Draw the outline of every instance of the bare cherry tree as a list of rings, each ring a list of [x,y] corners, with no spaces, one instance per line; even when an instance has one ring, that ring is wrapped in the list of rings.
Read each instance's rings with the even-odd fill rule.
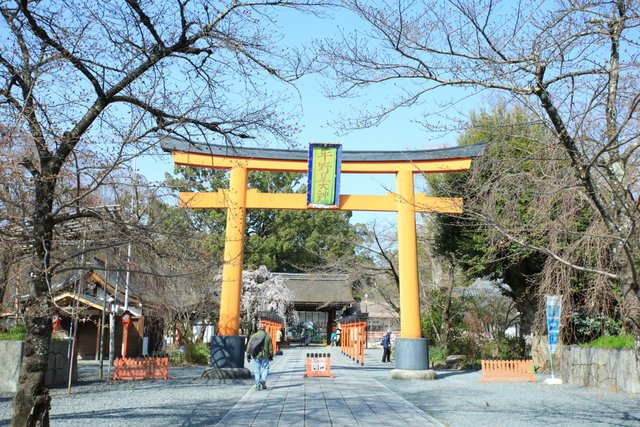
[[[44,384],[51,327],[51,258],[57,228],[67,221],[98,214],[88,204],[78,202],[93,193],[110,176],[110,172],[137,155],[153,149],[159,134],[235,144],[247,139],[265,135],[288,141],[293,129],[279,106],[290,90],[290,83],[306,71],[309,64],[295,50],[274,48],[279,42],[276,14],[281,10],[313,13],[328,1],[157,1],[117,0],[101,2],[98,8],[92,3],[67,0],[48,2],[15,1],[0,2],[2,44],[0,50],[0,119],[9,139],[22,141],[31,148],[21,162],[22,170],[28,175],[31,195],[26,229],[32,244],[30,297],[25,310],[27,337],[18,390],[13,401],[12,425],[34,425],[41,420],[47,424],[50,398]],[[59,197],[62,176],[77,176],[75,196]],[[79,167],[74,163],[81,152],[92,155],[92,162]]]
[[[395,99],[390,98],[377,109],[367,109],[345,125],[352,127],[366,127],[377,123],[401,107],[417,108],[432,94],[440,93],[457,101],[456,92],[447,92],[448,88],[467,88],[459,97],[482,91],[488,94],[502,93],[512,102],[530,109],[554,134],[549,143],[558,145],[564,152],[575,180],[568,181],[597,214],[599,225],[588,228],[606,245],[608,257],[576,258],[568,248],[558,249],[536,245],[505,232],[504,236],[541,252],[572,271],[601,277],[613,289],[618,289],[621,317],[640,328],[639,280],[636,261],[638,254],[637,223],[638,219],[638,106],[640,102],[637,28],[640,23],[640,6],[634,1],[559,1],[541,4],[534,1],[419,1],[389,0],[374,3],[356,0],[346,0],[346,5],[368,25],[366,34],[358,32],[324,44],[323,49],[328,65],[338,83],[333,96],[361,95],[364,90],[400,88]],[[556,281],[558,290],[563,283]]]

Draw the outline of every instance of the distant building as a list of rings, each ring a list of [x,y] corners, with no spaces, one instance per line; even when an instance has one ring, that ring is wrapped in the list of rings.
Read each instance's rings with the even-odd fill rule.
[[[99,359],[100,347],[100,331],[104,321],[103,346],[103,357],[106,361],[109,357],[110,332],[109,328],[111,312],[114,317],[114,357],[121,357],[123,333],[122,316],[125,311],[125,296],[126,290],[125,273],[106,270],[100,261],[94,259],[94,264],[87,266],[88,270],[73,272],[61,282],[54,283],[51,289],[53,305],[60,321],[53,339],[67,339],[71,336],[75,335],[78,358],[88,360]],[[127,357],[148,355],[159,349],[162,338],[162,324],[156,319],[152,322],[147,322],[143,313],[143,302],[132,290],[136,288],[132,282],[127,293],[128,309],[131,316],[127,342]],[[0,323],[10,327],[18,315],[14,313],[2,313]],[[20,302],[26,300],[25,296],[18,299]],[[77,324],[75,334],[73,328]]]
[[[315,334],[328,344],[332,328],[339,314],[348,306],[354,302],[351,282],[348,275],[334,274],[278,273],[271,273],[275,276],[282,278],[284,285],[294,293],[294,308],[298,313],[301,324],[313,325]]]
[[[381,339],[387,330],[391,330],[395,336],[399,336],[400,330],[400,318],[399,313],[394,310],[390,305],[382,301],[369,299],[365,302],[360,302],[360,311],[368,314],[367,325],[367,344],[369,347],[378,345]]]

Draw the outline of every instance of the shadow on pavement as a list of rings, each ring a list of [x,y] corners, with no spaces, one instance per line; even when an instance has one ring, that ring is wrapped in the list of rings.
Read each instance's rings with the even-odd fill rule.
[[[444,378],[452,376],[462,375],[469,374],[474,372],[478,372],[478,370],[435,370],[438,376],[438,378]]]

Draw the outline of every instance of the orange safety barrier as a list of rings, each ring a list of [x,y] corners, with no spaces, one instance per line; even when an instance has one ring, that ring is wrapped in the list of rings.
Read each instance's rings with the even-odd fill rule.
[[[306,370],[303,377],[326,377],[335,378],[331,371],[330,353],[307,353],[306,362]]]
[[[366,337],[365,333],[367,322],[359,318],[355,318],[354,320],[346,320],[341,323],[341,352],[362,365],[364,365],[364,353],[366,341]]]
[[[537,381],[534,375],[534,369],[533,360],[482,360],[482,373],[481,382],[535,382]]]
[[[114,371],[113,380],[148,380],[169,379],[168,370],[169,363],[167,358],[145,358],[141,359],[127,358],[116,358],[114,364]]]

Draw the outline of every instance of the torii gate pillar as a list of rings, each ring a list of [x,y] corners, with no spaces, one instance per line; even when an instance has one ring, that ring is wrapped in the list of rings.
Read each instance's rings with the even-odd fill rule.
[[[244,249],[244,235],[246,226],[247,190],[248,170],[244,162],[239,162],[230,167],[230,187],[225,194],[227,213],[221,291],[220,311],[217,335],[212,338],[211,347],[210,368],[206,369],[202,376],[209,378],[251,378],[251,373],[244,366],[245,337],[239,335],[240,304],[241,298],[243,257]]]
[[[402,170],[396,174],[396,190],[398,194],[397,232],[398,238],[399,288],[401,335],[396,341],[396,369],[390,373],[392,379],[397,374],[401,380],[404,372],[409,371],[420,371],[423,379],[436,379],[435,371],[429,370],[428,345],[427,339],[421,337],[420,307],[417,254],[416,209],[413,171]]]
[[[240,303],[241,299],[242,273],[244,246],[244,236],[246,225],[246,192],[248,176],[248,170],[240,164],[230,170],[230,188],[228,194],[228,201],[222,279],[221,300],[220,304],[221,308],[218,327],[218,334],[224,336],[239,336]]]
[[[400,293],[400,304],[401,310],[400,314],[402,329],[402,338],[421,338],[419,296],[416,223],[415,214],[414,180],[412,171],[400,171],[397,175],[397,184],[396,188],[399,197],[397,218],[398,236],[399,269]]]

